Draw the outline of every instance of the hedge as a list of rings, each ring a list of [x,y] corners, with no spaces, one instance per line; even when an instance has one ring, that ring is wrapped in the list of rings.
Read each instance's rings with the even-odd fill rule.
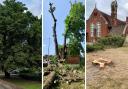
[[[91,52],[101,50],[105,49],[103,48],[105,47],[101,44],[95,43],[97,44],[87,45],[86,50],[87,52]]]
[[[99,43],[105,46],[106,47],[115,47],[113,48],[117,47],[121,47],[123,45],[125,38],[126,37],[120,36],[107,36],[109,37],[104,37],[99,39],[98,42]]]

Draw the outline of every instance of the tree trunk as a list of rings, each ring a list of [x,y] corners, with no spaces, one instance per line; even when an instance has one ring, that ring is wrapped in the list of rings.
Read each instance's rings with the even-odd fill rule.
[[[64,36],[64,42],[63,55],[63,59],[66,59],[67,54],[66,45],[66,33]]]
[[[43,85],[43,89],[50,89],[51,84],[52,85],[56,75],[56,73],[54,71],[52,72],[48,75],[48,78]]]
[[[10,73],[6,70],[4,71],[5,75],[6,78],[10,78]]]
[[[54,4],[50,3],[49,6],[50,4],[50,10],[49,11],[51,14],[54,21],[53,32],[54,41],[55,45],[55,52],[58,59],[60,59],[58,47],[58,44],[56,31],[56,23],[57,21],[53,13],[55,11],[55,7],[51,6]]]
[[[58,44],[56,32],[56,21],[54,21],[53,32],[54,41],[55,45],[55,52],[57,56],[58,59],[60,59],[58,48]]]

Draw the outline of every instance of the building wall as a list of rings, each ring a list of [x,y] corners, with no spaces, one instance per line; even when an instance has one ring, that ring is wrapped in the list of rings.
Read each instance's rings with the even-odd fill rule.
[[[96,11],[98,10],[94,10],[91,15],[89,19],[87,20],[86,33],[87,34],[88,34],[86,37],[87,42],[92,42],[92,41],[94,37],[92,39],[91,35],[91,31],[90,26],[92,23],[95,24],[99,22],[101,25],[101,30],[100,37],[103,37],[108,35],[109,29],[108,31],[108,26],[107,22],[104,17],[100,14],[101,13]],[[97,12],[97,16],[96,14]],[[98,38],[97,37],[97,39],[98,39]]]

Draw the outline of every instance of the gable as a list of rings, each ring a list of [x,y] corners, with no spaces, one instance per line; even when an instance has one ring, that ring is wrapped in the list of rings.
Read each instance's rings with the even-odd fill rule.
[[[93,12],[92,13],[87,21],[91,21],[89,20],[96,22],[99,20],[105,23],[106,24],[108,24],[108,22],[100,12],[98,9],[94,8]]]

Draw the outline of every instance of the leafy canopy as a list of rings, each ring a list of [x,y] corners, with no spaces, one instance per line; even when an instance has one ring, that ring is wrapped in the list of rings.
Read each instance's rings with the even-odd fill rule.
[[[84,41],[85,32],[84,34],[85,30],[85,22],[84,24],[85,20],[84,16],[85,10],[84,6],[81,2],[77,2],[72,4],[71,3],[71,8],[69,14],[66,19],[65,22],[66,29],[65,30],[65,34],[67,34],[68,46],[68,54],[71,55],[80,55],[80,53],[84,53],[84,49],[82,45],[82,44]]]
[[[30,12],[24,4],[15,0],[6,0],[2,3],[4,4],[0,4],[0,66],[2,70],[6,70],[19,68],[23,68],[28,67],[26,68],[37,67],[38,69],[39,65],[38,62],[41,61],[41,19],[39,19]]]

